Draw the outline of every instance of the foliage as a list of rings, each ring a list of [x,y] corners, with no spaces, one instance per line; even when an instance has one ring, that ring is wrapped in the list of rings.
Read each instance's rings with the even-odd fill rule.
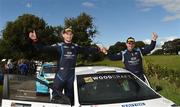
[[[126,43],[124,42],[116,42],[115,44],[109,47],[109,51],[107,51],[111,54],[115,54],[122,51],[126,49]],[[145,46],[145,43],[141,41],[137,41],[135,44],[135,48],[138,48],[136,47],[141,48]]]
[[[91,62],[102,61],[105,57],[104,53],[101,52],[97,49],[97,47],[97,45],[95,44],[91,46],[97,50],[94,52],[87,53],[89,54],[87,60],[89,62]]]
[[[115,54],[122,51],[126,49],[126,43],[122,42],[118,42],[113,45],[109,47],[109,49],[108,53],[113,54]]]
[[[177,54],[178,54],[178,53],[180,50],[180,39],[178,38],[176,39],[172,40],[174,41],[169,41],[165,42],[163,46],[162,47],[162,48],[166,53],[175,54],[173,53]]]
[[[29,32],[31,32],[35,30],[39,40],[42,43],[46,45],[50,45],[54,44],[58,42],[62,42],[64,40],[63,39],[59,37],[60,33],[63,29],[63,27],[59,26],[52,27],[52,26],[47,25],[47,24],[43,19],[31,14],[25,14],[21,16],[20,16],[14,21],[9,21],[6,26],[4,30],[2,32],[2,38],[0,41],[0,54],[2,58],[9,58],[18,59],[22,58],[31,59],[35,59],[54,60],[55,57],[52,59],[51,55],[42,54],[33,52],[33,47],[31,43],[31,41],[28,36]],[[93,18],[89,15],[85,13],[83,13],[79,15],[80,16],[69,18],[65,18],[65,27],[70,26],[72,26],[74,35],[74,37],[73,41],[81,46],[91,46],[92,40],[95,35],[98,32],[93,24]],[[87,60],[87,57],[82,56],[84,57],[79,58],[82,60]],[[101,58],[95,57],[96,61],[97,60]]]
[[[81,13],[79,16],[70,18],[65,18],[64,24],[65,22],[65,27],[69,27],[71,26],[74,32],[73,31],[74,36],[73,39],[74,43],[76,43],[82,46],[90,46],[92,42],[92,38],[94,38],[96,33],[97,33],[97,31],[94,25],[93,24],[93,17],[92,17],[89,15],[85,13]]]
[[[135,48],[141,48],[145,46],[145,43],[142,41],[136,41],[135,46]]]
[[[169,70],[170,69],[177,71],[180,71],[180,65],[179,67],[180,61],[180,56],[178,55],[162,55],[154,56],[156,55],[152,55],[148,56],[145,56],[144,58],[146,63],[146,61],[149,61],[155,65],[160,65],[160,66],[165,68],[166,66]]]
[[[180,75],[179,71],[174,71],[176,70],[169,69],[166,67],[162,67],[159,65],[155,65],[150,62],[152,61],[146,61],[146,65],[145,70],[146,74],[150,77],[156,77],[156,79],[168,80],[170,83],[175,84],[179,89],[180,87]]]
[[[169,99],[178,105],[180,105],[180,88],[178,88],[175,84],[171,83],[167,80],[163,79],[157,79],[154,77],[150,77],[148,78],[150,81],[150,85],[151,83],[152,88],[156,89],[157,86],[161,87],[162,89],[159,93],[165,97]]]
[[[93,23],[93,17],[92,17],[89,15],[85,13],[81,13],[79,16],[70,18],[65,18],[64,24],[65,22],[65,27],[69,27],[71,26],[73,30],[74,37],[73,38],[73,42],[76,43],[81,46],[85,46],[87,47],[91,46],[92,40],[95,36],[95,35],[97,32],[96,28]],[[83,62],[87,60],[94,61],[101,60],[102,58],[102,57],[101,53],[97,52],[95,52],[91,54],[90,55],[90,56],[86,54],[87,53],[82,51],[78,57],[78,58],[80,62],[80,58],[82,63]],[[93,46],[96,47],[98,46]]]
[[[154,89],[155,89],[156,86],[158,86],[162,87],[163,90],[159,92],[162,94],[162,95],[174,101],[175,103],[180,104],[179,99],[180,101],[180,90],[179,92],[180,88],[180,75],[179,71],[176,71],[172,69],[166,68],[168,67],[163,67],[159,65],[152,64],[152,62],[150,61],[146,61],[146,67],[144,67],[145,69],[146,74],[150,80],[150,82]]]
[[[26,57],[28,58],[32,56],[34,54],[30,51],[31,49],[31,47],[29,45],[28,32],[32,31],[32,29],[39,29],[38,32],[38,33],[43,31],[44,28],[45,30],[46,24],[44,20],[37,17],[33,15],[27,14],[22,15],[24,16],[20,16],[14,21],[8,22],[5,29],[3,31],[3,35],[1,43],[1,50],[2,48],[1,54],[5,56],[5,57],[12,58]]]
[[[155,50],[152,54],[153,55],[163,55],[164,53],[163,49],[159,49]]]

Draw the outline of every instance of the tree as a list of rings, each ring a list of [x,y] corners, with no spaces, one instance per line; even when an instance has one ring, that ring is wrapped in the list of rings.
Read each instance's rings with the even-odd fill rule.
[[[4,56],[11,58],[26,58],[30,59],[34,57],[38,58],[37,57],[37,54],[32,52],[32,48],[28,35],[30,31],[36,30],[38,37],[43,43],[48,44],[52,44],[52,43],[60,41],[60,39],[57,35],[57,30],[62,30],[62,27],[58,27],[56,28],[58,29],[54,30],[56,27],[52,27],[47,25],[45,21],[34,15],[29,14],[25,14],[23,15],[18,17],[15,21],[11,21],[7,23],[6,27],[2,32],[3,35],[1,43],[1,47],[4,46],[5,46],[3,51],[1,51]]]
[[[180,50],[180,39],[174,39],[173,42],[175,47],[175,51],[177,55]]]
[[[73,32],[74,30],[73,34],[74,32],[73,42],[74,42],[82,46],[90,46],[92,42],[92,40],[95,36],[95,35],[97,32],[96,28],[93,23],[93,17],[92,17],[89,15],[85,13],[81,13],[80,15],[75,18],[76,17],[69,18],[65,18],[65,27],[67,27],[72,26]]]
[[[118,42],[113,45],[109,47],[109,52],[107,53],[114,54],[115,54],[122,51],[126,49],[126,43],[124,42]]]
[[[87,61],[90,62],[102,61],[105,57],[104,53],[101,52],[97,50],[98,51],[93,52],[89,52],[88,55]],[[92,47],[96,48],[98,46],[96,44],[92,44]]]
[[[3,57],[19,59],[20,58],[25,58],[30,59],[34,58],[39,59],[53,59],[49,56],[44,54],[36,53],[33,52],[32,49],[33,48],[30,42],[31,42],[28,36],[29,32],[35,30],[39,40],[43,43],[47,45],[51,45],[63,41],[60,37],[60,33],[63,29],[62,25],[56,27],[48,26],[46,22],[43,19],[31,14],[25,14],[23,15],[18,17],[15,21],[11,21],[7,22],[6,28],[2,31],[2,38],[0,41],[0,49],[1,47],[0,53]],[[65,27],[70,26],[72,26],[72,28],[74,32],[74,37],[73,42],[74,42],[82,46],[91,46],[92,40],[97,32],[96,28],[93,24],[93,18],[89,15],[85,13],[83,13],[79,15],[80,16],[69,18],[65,18]],[[83,56],[84,60],[87,58]]]
[[[166,53],[170,53],[170,54],[174,53],[174,49],[173,44],[171,41],[169,41],[165,42],[162,46],[162,48],[165,52]]]
[[[135,48],[138,48],[136,47],[141,48],[145,46],[145,43],[142,41],[136,41],[135,46]]]
[[[73,38],[73,42],[76,43],[81,46],[87,46],[87,47],[91,46],[92,42],[92,40],[95,36],[95,35],[97,32],[96,28],[93,23],[93,17],[92,17],[89,15],[85,13],[81,13],[79,16],[70,18],[65,18],[64,24],[65,22],[65,27],[69,27],[71,26],[73,30],[74,37]],[[78,58],[80,58],[82,62],[89,59],[87,58],[90,57],[86,54],[85,53],[87,52],[81,52]],[[94,57],[96,56],[94,55],[93,55]],[[96,58],[95,58],[96,60],[98,59]],[[100,56],[99,54],[98,56]]]
[[[126,43],[124,42],[116,42],[114,45],[110,46],[109,51],[110,54],[115,54],[122,51],[126,49]],[[140,48],[144,47],[145,45],[145,43],[141,41],[137,41],[135,44],[135,48],[139,47]]]
[[[3,41],[1,38],[0,40],[0,57],[1,59],[5,58],[9,58],[8,57],[10,54],[10,49],[9,51],[10,47],[6,42],[7,41]]]
[[[155,50],[152,54],[153,55],[163,55],[164,53],[163,49],[159,49]]]
[[[178,51],[180,51],[180,39],[174,39],[173,41],[169,41],[165,42],[162,46],[162,49],[167,53],[174,54],[178,54]]]

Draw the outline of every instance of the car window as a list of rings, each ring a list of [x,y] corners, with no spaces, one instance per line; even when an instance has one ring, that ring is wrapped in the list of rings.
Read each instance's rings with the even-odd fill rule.
[[[49,102],[50,104],[50,101],[49,96],[36,96],[36,91],[35,87],[36,82],[34,77],[27,76],[15,75],[8,75],[8,80],[7,84],[4,84],[8,86],[9,87],[5,90],[2,91],[5,92],[9,94],[8,99],[13,100],[17,100],[32,101],[45,102]]]
[[[42,70],[44,73],[56,73],[58,69],[57,66],[44,66]]]
[[[55,100],[57,101],[51,102],[51,100],[49,94],[40,95],[36,95],[36,85],[37,79],[35,77],[31,76],[15,75],[5,75],[5,81],[6,81],[4,85],[3,86],[3,99],[13,100],[26,101],[38,102],[47,103],[57,103],[61,105],[68,103],[68,98],[67,98],[64,96],[59,96],[59,98]],[[18,105],[14,107],[25,107],[25,105]]]
[[[79,75],[77,76],[77,80],[78,92],[79,102],[81,105],[96,104],[115,103],[127,102],[132,101],[146,100],[147,99],[159,98],[160,96],[158,95],[147,86],[145,85],[139,80],[131,74],[129,73],[104,73],[102,74],[97,74],[83,75]]]

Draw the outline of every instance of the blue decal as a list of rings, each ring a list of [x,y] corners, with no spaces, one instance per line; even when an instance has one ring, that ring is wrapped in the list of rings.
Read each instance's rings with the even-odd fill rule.
[[[134,107],[141,106],[145,106],[145,103],[133,103],[135,104],[130,104],[122,105],[122,107]]]

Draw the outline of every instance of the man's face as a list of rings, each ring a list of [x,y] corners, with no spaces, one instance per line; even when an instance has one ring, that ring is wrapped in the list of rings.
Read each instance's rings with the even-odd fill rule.
[[[63,35],[64,41],[68,43],[71,43],[72,42],[73,34],[71,31],[67,31],[69,32],[65,32]]]
[[[128,50],[131,51],[133,50],[135,46],[135,42],[127,42],[126,45]]]

